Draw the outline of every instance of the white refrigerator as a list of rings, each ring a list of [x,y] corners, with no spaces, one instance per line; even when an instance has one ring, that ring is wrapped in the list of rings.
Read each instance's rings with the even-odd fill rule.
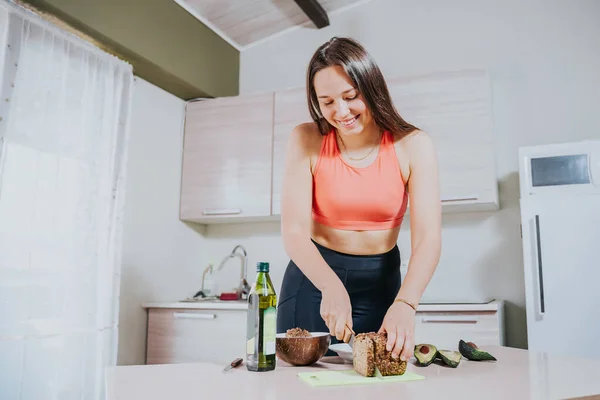
[[[589,141],[525,147],[519,149],[519,160],[520,198],[528,344],[529,349],[554,354],[589,357],[600,357],[600,141]]]

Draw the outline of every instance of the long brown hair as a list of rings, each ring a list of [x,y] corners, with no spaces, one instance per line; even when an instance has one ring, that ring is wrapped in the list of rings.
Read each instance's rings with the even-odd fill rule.
[[[363,97],[374,118],[375,123],[381,128],[397,134],[407,134],[417,129],[416,127],[404,120],[394,106],[385,80],[379,68],[374,60],[361,44],[354,39],[341,37],[333,37],[318,48],[310,60],[307,70],[307,80],[306,85],[309,111],[312,118],[317,124],[322,135],[327,135],[333,128],[321,113],[313,82],[316,73],[325,68],[332,66],[342,66],[358,91]]]

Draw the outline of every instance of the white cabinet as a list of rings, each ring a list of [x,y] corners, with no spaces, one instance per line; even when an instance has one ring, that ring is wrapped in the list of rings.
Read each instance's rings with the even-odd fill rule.
[[[214,99],[187,103],[186,113],[181,186],[180,215],[182,220],[204,223],[222,220],[244,220],[269,217],[271,213],[272,128],[273,124],[273,93],[267,93]]]
[[[426,343],[434,345],[439,349],[458,350],[458,344],[461,339],[469,342],[473,342],[479,346],[504,345],[504,323],[503,302],[495,301],[487,304],[475,305],[460,304],[434,305],[419,305],[415,318],[415,344]]]
[[[225,365],[238,357],[245,358],[246,326],[246,318],[247,312],[243,310],[233,310],[150,308],[148,312],[147,351],[146,364],[161,364],[194,362],[201,361],[214,362]]]
[[[148,313],[147,350],[146,364],[183,363],[205,361],[225,365],[238,357],[245,358],[246,326],[246,305],[239,304],[229,309],[221,303],[213,308],[208,304],[199,305],[196,310],[193,305],[179,306],[173,303],[151,303],[146,306]],[[441,349],[457,350],[459,339],[474,342],[479,346],[504,345],[503,301],[494,301],[486,304],[442,304],[438,305],[426,304],[419,305],[415,319],[415,343],[430,343]]]
[[[311,121],[307,106],[306,89],[302,87],[267,93],[251,94],[188,103],[186,115],[180,214],[182,220],[205,223],[279,219],[281,211],[281,194],[287,142],[292,129],[298,124]],[[485,71],[460,71],[404,78],[388,78],[388,85],[394,104],[404,118],[426,132],[432,137],[438,153],[442,208],[443,212],[496,210],[499,206],[492,128],[490,81]]]
[[[493,144],[490,81],[485,71],[460,71],[449,73],[441,73],[408,78],[388,79],[390,92],[396,108],[405,119],[430,135],[438,153],[441,199],[444,211],[467,210],[479,211],[497,209],[499,205],[494,151]]]

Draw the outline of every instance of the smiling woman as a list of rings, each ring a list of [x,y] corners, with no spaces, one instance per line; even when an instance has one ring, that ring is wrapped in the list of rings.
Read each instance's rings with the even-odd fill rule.
[[[396,357],[407,359],[413,352],[414,314],[418,303],[438,263],[441,243],[440,234],[441,214],[436,152],[428,135],[403,119],[393,105],[384,77],[374,60],[357,41],[347,38],[333,38],[317,49],[309,63],[307,74],[307,99],[312,122],[299,125],[293,130],[287,148],[282,197],[282,231],[285,248],[291,259],[283,277],[278,314],[278,333],[296,327],[313,331],[328,330],[334,339],[348,342],[353,329],[357,334],[377,331],[387,335],[387,348]],[[409,200],[411,204],[411,258],[405,282],[400,283],[400,254],[396,242]]]

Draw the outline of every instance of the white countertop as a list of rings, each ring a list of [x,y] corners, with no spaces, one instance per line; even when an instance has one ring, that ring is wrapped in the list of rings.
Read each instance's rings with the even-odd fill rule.
[[[143,303],[142,307],[147,309],[154,308],[181,309],[200,309],[243,310],[247,310],[247,300],[209,300],[205,301],[186,302],[184,301],[162,302],[155,302]]]
[[[456,369],[433,364],[427,367],[418,367],[411,362],[407,370],[425,376],[423,380],[365,385],[322,387],[312,387],[297,377],[297,372],[320,371],[327,369],[352,369],[351,364],[343,363],[339,357],[327,357],[310,367],[292,367],[278,360],[277,368],[273,371],[260,373],[247,371],[245,364],[223,374],[223,365],[204,363],[110,367],[107,371],[107,400],[143,399],[148,400],[178,399],[185,400],[204,398],[255,399],[267,400],[276,399],[304,400],[363,399],[370,397],[381,399],[483,399],[488,400],[503,399],[563,399],[600,394],[600,360],[558,356],[512,348],[491,346],[484,348],[497,358],[498,362],[476,362],[463,359]]]
[[[210,300],[208,301],[186,302],[157,302],[143,303],[142,307],[147,309],[150,308],[189,309],[220,309],[243,310],[247,310],[247,302],[243,300],[232,301],[226,300]],[[502,307],[502,301],[493,300],[487,303],[458,303],[454,304],[450,303],[430,304],[419,304],[417,312],[444,312],[467,311],[499,311]]]

